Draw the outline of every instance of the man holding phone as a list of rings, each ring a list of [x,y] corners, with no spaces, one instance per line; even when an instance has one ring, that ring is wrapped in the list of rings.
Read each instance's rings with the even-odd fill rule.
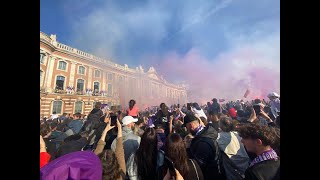
[[[124,147],[125,159],[126,163],[131,154],[135,152],[138,148],[140,144],[141,138],[133,133],[133,131],[135,124],[138,120],[139,119],[135,119],[131,116],[125,116],[122,120],[122,127],[123,125],[122,131],[122,135]],[[111,149],[115,152],[116,146],[116,139],[114,139],[111,145]]]

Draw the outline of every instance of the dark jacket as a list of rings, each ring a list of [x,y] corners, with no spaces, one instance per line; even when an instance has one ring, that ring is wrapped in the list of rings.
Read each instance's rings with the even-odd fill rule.
[[[67,129],[71,129],[73,132],[75,134],[79,133],[83,125],[83,124],[82,120],[78,119],[77,120],[73,120],[67,125]]]
[[[216,162],[215,157],[216,147],[214,142],[217,138],[218,137],[218,133],[211,124],[208,124],[191,142],[190,148],[189,151],[189,157],[196,160],[202,170],[203,175],[205,180],[206,179],[214,179],[216,180],[221,179],[225,179],[224,175],[220,174],[218,170],[217,160]]]
[[[248,168],[245,173],[245,179],[248,180],[280,180],[280,160],[267,160],[256,164],[253,166]]]
[[[99,108],[94,108],[89,114],[87,118],[87,120],[83,126],[81,130],[82,131],[89,131],[89,133],[92,129],[96,129],[98,128],[101,121],[100,122],[100,118],[101,118],[103,114],[102,110],[98,109]]]
[[[87,138],[82,137],[82,138],[76,140],[72,140],[61,145],[60,145],[59,149],[57,153],[57,157],[59,157],[73,152],[80,151],[81,151],[83,147],[84,148],[87,143],[88,145],[88,141]]]
[[[217,114],[221,112],[221,108],[219,103],[213,103],[210,108],[209,111],[210,111],[217,115]]]
[[[163,127],[165,131],[165,135],[168,136],[169,132],[169,125],[170,121],[169,121],[171,113],[169,111],[167,115],[166,116],[162,110],[160,110],[156,113],[155,117],[156,115],[156,122],[155,120],[154,124],[162,124]]]

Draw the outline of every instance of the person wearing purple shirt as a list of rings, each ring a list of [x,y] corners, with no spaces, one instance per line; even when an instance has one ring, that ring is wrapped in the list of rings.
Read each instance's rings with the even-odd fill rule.
[[[280,101],[279,97],[280,97],[277,93],[273,92],[268,94],[268,98],[270,99],[271,110],[272,114],[274,117],[275,119],[278,115],[278,112],[280,112]]]

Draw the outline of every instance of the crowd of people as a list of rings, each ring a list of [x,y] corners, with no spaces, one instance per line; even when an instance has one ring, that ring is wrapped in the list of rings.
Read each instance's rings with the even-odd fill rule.
[[[101,107],[101,103],[97,102],[88,116],[78,113],[68,116],[64,114],[40,121],[40,179],[88,179],[92,180],[105,179],[128,179],[132,180],[155,179],[199,180],[218,179],[238,180],[243,179],[254,179],[273,180],[280,179],[280,96],[273,92],[268,95],[269,100],[259,99],[245,102],[241,99],[220,104],[216,98],[201,107],[197,102],[170,106],[162,102],[156,111],[139,110],[135,100],[130,100],[128,109],[124,112],[116,110],[112,111]]]

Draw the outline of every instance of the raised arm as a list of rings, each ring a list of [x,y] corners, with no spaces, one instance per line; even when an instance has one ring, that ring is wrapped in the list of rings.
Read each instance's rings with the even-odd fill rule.
[[[111,126],[110,117],[108,114],[105,117],[104,123],[105,122],[107,123],[107,125],[102,133],[101,137],[97,144],[97,146],[94,152],[96,155],[100,154],[103,150],[106,143],[105,140],[106,135],[108,131],[115,127],[116,126]]]
[[[115,151],[117,160],[118,160],[119,165],[123,175],[127,174],[126,173],[126,165],[124,151],[123,143],[122,138],[122,126],[118,119],[117,121],[118,132],[117,136],[116,147],[116,150]]]

